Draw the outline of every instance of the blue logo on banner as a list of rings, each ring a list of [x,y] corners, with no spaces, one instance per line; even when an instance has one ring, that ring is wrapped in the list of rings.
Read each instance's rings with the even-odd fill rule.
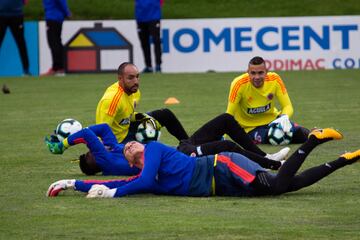
[[[169,53],[172,51],[177,51],[183,53],[191,53],[197,51],[201,51],[205,53],[211,52],[211,48],[222,48],[224,52],[250,52],[257,48],[264,51],[292,51],[311,50],[316,45],[324,50],[330,50],[330,41],[336,37],[341,39],[341,49],[346,50],[350,49],[350,34],[358,29],[358,25],[323,25],[321,30],[315,30],[310,26],[283,26],[279,27],[271,26],[265,26],[259,29],[255,32],[251,27],[244,27],[224,28],[218,33],[214,33],[212,29],[208,28],[204,28],[200,30],[196,30],[191,28],[181,28],[170,34],[170,30],[166,28],[162,30],[163,53]],[[270,44],[266,40],[271,38],[279,40],[277,42]],[[198,49],[201,45],[203,49]],[[183,39],[187,40],[185,43]],[[171,45],[173,48],[169,49]]]

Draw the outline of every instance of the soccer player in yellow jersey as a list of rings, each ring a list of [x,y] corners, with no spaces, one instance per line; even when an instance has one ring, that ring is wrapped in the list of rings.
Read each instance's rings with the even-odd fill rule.
[[[179,140],[187,139],[188,135],[179,121],[173,113],[168,109],[162,109],[153,111],[146,114],[135,112],[136,108],[140,100],[140,96],[139,83],[140,75],[137,67],[133,63],[124,62],[119,66],[117,74],[118,76],[118,82],[115,83],[108,87],[98,104],[96,112],[96,124],[107,123],[111,128],[119,143],[125,143],[134,140],[137,127],[141,120],[151,117],[157,120],[158,127],[165,126],[169,132]]]
[[[228,100],[228,104],[226,112],[234,116],[234,117],[253,140],[257,143],[268,143],[268,131],[271,124],[279,123],[285,132],[293,131],[292,143],[301,143],[306,142],[309,130],[289,120],[293,113],[293,107],[288,94],[284,83],[279,75],[273,72],[268,72],[266,68],[264,59],[258,56],[251,59],[249,63],[247,72],[235,78],[231,84]],[[276,98],[282,109],[278,110],[275,105]]]

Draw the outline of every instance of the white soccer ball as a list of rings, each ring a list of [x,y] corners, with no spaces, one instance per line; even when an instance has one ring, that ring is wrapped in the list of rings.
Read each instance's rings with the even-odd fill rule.
[[[149,119],[139,124],[137,131],[135,135],[136,140],[142,143],[147,143],[151,141],[158,141],[160,138],[161,134],[160,130],[157,130],[156,128],[156,124],[153,119]]]
[[[285,133],[282,128],[280,124],[275,124],[269,128],[268,135],[268,139],[271,145],[285,145],[290,143],[292,139],[293,133],[292,131]]]
[[[55,133],[59,140],[60,141],[64,140],[66,138],[70,135],[75,133],[81,130],[82,128],[82,124],[78,121],[74,119],[68,118],[70,119],[65,119],[60,122],[57,126],[55,130]]]

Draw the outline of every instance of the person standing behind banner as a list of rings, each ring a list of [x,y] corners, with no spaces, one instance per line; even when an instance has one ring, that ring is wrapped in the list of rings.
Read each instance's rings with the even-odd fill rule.
[[[135,19],[136,17],[138,35],[140,40],[145,62],[145,67],[142,73],[149,73],[154,71],[151,60],[151,45],[150,36],[154,44],[155,56],[155,64],[156,62],[155,71],[157,72],[161,72],[161,64],[162,62],[161,57],[162,53],[161,46],[160,30],[161,12],[161,8],[164,0],[135,0]]]
[[[67,18],[71,18],[71,13],[67,5],[67,0],[43,0],[43,5],[45,13],[46,27],[47,38],[48,44],[50,48],[52,57],[52,67],[45,73],[41,76],[53,76],[51,75],[63,76],[65,73],[64,68],[65,64],[64,57],[65,59],[64,48],[62,42],[61,36],[63,21]]]
[[[9,27],[12,33],[18,47],[23,67],[23,71],[24,75],[30,75],[29,68],[29,60],[25,41],[24,32],[24,22],[23,5],[27,4],[28,0],[0,0],[0,47],[1,47],[6,31],[7,27]]]

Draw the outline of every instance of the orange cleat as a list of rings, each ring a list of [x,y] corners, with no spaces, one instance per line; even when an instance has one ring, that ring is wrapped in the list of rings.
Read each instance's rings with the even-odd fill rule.
[[[312,136],[313,136],[319,140],[339,140],[343,138],[343,136],[341,133],[334,129],[330,128],[325,128],[323,129],[315,129],[310,132],[309,137]]]
[[[360,148],[359,150],[352,152],[348,152],[341,155],[341,157],[345,158],[345,160],[350,161],[355,161],[353,162],[359,161],[360,157]]]

